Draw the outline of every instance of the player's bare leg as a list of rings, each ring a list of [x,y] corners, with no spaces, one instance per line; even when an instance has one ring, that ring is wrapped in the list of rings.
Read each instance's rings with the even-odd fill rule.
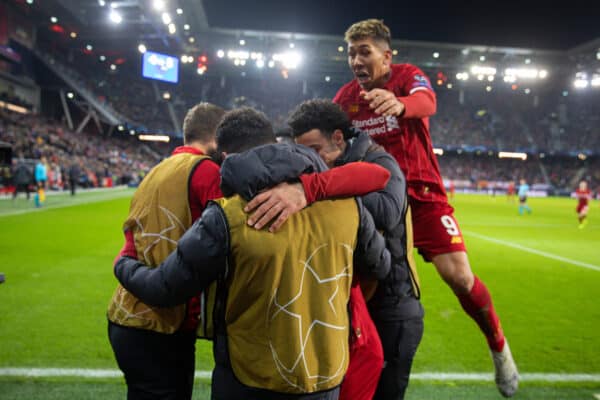
[[[486,287],[472,272],[466,252],[453,252],[434,256],[432,261],[443,280],[451,287],[465,311],[477,324],[486,337],[493,358],[495,369],[495,380],[500,393],[507,398],[513,396],[517,390],[519,378],[517,368],[502,330],[499,319],[494,309],[490,293]]]
[[[587,207],[585,207],[578,215],[579,225],[579,229],[580,229],[584,228],[587,224]]]

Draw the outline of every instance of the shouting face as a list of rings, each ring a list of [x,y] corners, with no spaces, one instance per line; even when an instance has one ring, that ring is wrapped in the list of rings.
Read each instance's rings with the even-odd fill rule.
[[[367,91],[375,88],[382,87],[389,78],[392,59],[391,51],[387,45],[376,41],[370,38],[362,39],[348,42],[348,62],[351,69],[360,86]]]

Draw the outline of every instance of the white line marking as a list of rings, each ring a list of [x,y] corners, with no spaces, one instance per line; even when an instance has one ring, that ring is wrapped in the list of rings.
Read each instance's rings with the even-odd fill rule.
[[[93,196],[82,196],[67,202],[63,203],[34,208],[32,201],[32,208],[28,209],[23,209],[11,211],[5,211],[7,212],[0,211],[0,218],[10,216],[25,214],[36,212],[41,212],[52,209],[64,208],[81,205],[111,200],[119,198],[131,196],[132,192],[128,190],[113,189],[115,192],[109,192],[99,193]]]
[[[509,242],[497,239],[469,231],[464,231],[462,232],[480,239],[510,247],[541,256],[585,268],[591,269],[596,271],[600,271],[600,266],[574,260],[546,252]]]
[[[600,382],[600,374],[590,374],[576,373],[572,374],[554,373],[519,373],[520,381],[539,382]],[[494,379],[493,373],[415,373],[410,375],[410,380],[435,381],[487,381],[492,382]]]
[[[598,400],[600,400],[600,394],[594,394],[594,397]]]
[[[0,368],[0,376],[25,377],[30,377],[34,378],[43,377],[74,377],[97,378],[120,378],[123,376],[121,371],[116,369],[89,369],[67,368]],[[580,373],[520,373],[520,381],[541,382],[600,382],[600,374]],[[455,373],[423,372],[421,373],[414,373],[409,377],[413,380],[428,381],[476,381],[493,382],[493,373]],[[211,378],[211,371],[195,371],[195,378]]]
[[[97,378],[120,378],[124,376],[120,370],[112,369],[89,369],[67,368],[0,368],[0,376],[29,377],[74,377]],[[195,378],[211,378],[212,371],[195,371]]]

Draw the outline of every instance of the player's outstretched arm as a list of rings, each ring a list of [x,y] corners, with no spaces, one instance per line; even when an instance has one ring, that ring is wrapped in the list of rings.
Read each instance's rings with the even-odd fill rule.
[[[358,196],[384,189],[390,178],[390,172],[385,168],[372,163],[354,162],[324,172],[304,174],[300,176],[301,184],[280,184],[255,196],[246,206],[245,211],[252,212],[248,220],[248,224],[260,229],[273,221],[270,227],[271,232],[277,231],[291,215],[299,211],[307,205],[319,200],[343,197]]]
[[[212,203],[205,211],[202,216],[179,240],[177,248],[157,268],[152,268],[132,258],[123,257],[118,260],[114,269],[115,276],[126,289],[145,303],[152,306],[167,307],[184,303],[191,297],[198,294],[217,278],[224,268],[226,255],[228,251],[229,236],[221,209]]]

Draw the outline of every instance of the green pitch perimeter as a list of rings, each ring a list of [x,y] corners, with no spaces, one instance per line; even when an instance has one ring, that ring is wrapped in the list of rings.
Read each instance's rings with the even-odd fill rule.
[[[577,229],[574,200],[560,198],[530,199],[533,214],[518,216],[516,203],[508,203],[505,197],[459,196],[452,202],[465,237],[474,271],[489,287],[521,373],[553,373],[548,382],[524,382],[517,399],[593,399],[600,391],[600,239],[600,205],[594,201],[590,208],[590,222],[585,229]],[[6,282],[0,285],[0,371],[10,368],[116,369],[106,333],[105,309],[116,284],[110,266],[122,243],[121,224],[128,211],[130,190],[115,190],[108,192],[81,193],[73,198],[67,195],[48,196],[46,206],[38,211],[22,197],[16,201],[0,199],[0,273],[6,274]],[[500,398],[490,381],[453,381],[442,373],[492,373],[492,366],[484,340],[475,325],[462,311],[456,299],[437,275],[433,267],[417,257],[426,312],[424,337],[416,357],[413,370],[420,378],[411,385],[407,399],[487,399]],[[0,399],[27,398],[123,398],[125,389],[119,378],[95,380],[87,378],[23,378],[0,375]],[[209,371],[212,365],[209,344],[197,342],[197,371]],[[582,376],[595,377],[591,381],[556,383],[556,377]],[[208,398],[206,383],[200,379],[195,398]]]

